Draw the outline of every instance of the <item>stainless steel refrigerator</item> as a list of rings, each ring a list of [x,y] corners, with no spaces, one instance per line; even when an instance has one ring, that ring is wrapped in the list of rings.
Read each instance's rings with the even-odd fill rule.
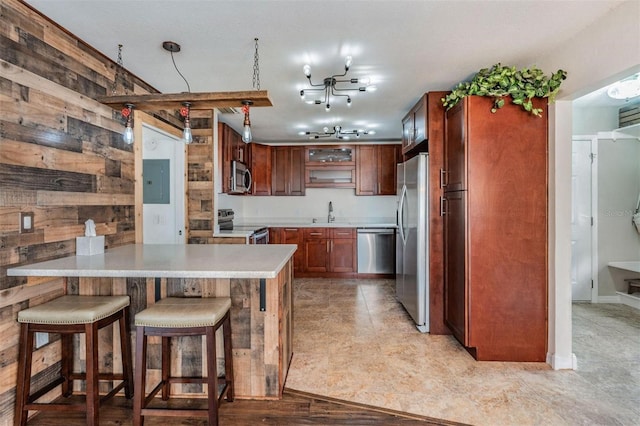
[[[398,229],[396,240],[396,296],[413,319],[420,332],[429,332],[429,315],[428,240],[429,231],[428,226],[428,190],[427,186],[428,168],[428,154],[422,153],[398,165],[397,174],[397,188],[398,200],[397,221]]]

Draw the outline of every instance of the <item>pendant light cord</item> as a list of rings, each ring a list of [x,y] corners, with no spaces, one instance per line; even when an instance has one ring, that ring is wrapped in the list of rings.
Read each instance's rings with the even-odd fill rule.
[[[188,92],[191,93],[190,86],[187,80],[184,76],[179,70],[175,62],[173,53],[174,52],[170,51],[173,64],[178,74],[182,77],[185,82],[187,86]]]

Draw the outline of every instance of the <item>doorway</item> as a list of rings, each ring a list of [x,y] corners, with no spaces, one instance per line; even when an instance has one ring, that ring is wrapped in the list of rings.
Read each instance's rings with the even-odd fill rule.
[[[185,182],[184,178],[185,170],[185,151],[184,144],[180,139],[147,124],[143,123],[142,128],[143,187],[143,244],[185,244]]]

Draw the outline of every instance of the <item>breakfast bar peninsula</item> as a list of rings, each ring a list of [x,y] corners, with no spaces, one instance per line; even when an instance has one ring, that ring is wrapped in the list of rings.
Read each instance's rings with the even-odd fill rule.
[[[25,276],[36,285],[48,282],[59,283],[66,294],[97,295],[129,295],[131,300],[131,317],[162,298],[171,296],[186,297],[230,297],[232,301],[231,313],[235,392],[237,398],[254,399],[280,399],[292,354],[293,327],[292,304],[292,256],[296,249],[295,245],[153,245],[136,244],[109,249],[102,254],[86,256],[73,256],[7,269],[8,276]],[[173,366],[184,375],[201,372],[203,342],[199,336],[180,338],[172,349]],[[121,352],[110,350],[117,341],[117,330],[100,337],[101,366],[120,365],[111,358]],[[183,384],[177,393],[195,397],[203,392],[201,385]],[[149,364],[151,374],[160,374],[160,365],[151,358]],[[158,350],[148,350],[151,357],[159,357],[159,342],[149,342],[157,344]]]

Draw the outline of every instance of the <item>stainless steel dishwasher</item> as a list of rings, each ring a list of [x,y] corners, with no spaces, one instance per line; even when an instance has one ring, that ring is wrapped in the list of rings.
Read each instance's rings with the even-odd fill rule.
[[[358,273],[366,273],[391,274],[395,273],[395,228],[357,228],[357,255]]]

